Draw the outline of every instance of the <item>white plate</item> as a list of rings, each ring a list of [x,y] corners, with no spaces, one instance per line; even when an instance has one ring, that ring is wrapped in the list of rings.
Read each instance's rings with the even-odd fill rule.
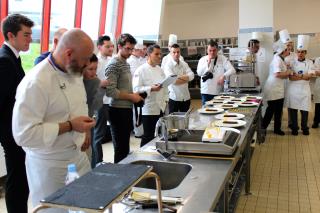
[[[243,97],[239,98],[240,97],[237,97],[230,100],[230,101],[239,103],[240,101],[240,103],[245,101],[247,100]]]
[[[224,127],[210,127],[209,130],[209,132],[213,132],[214,135],[216,132],[220,132],[233,131],[239,134],[240,134],[240,130],[234,128]],[[224,139],[219,138],[219,139],[214,138],[210,138],[206,137],[209,135],[205,135],[207,131],[207,128],[202,138],[202,141],[207,142],[219,143]]]
[[[260,100],[263,98],[260,96],[245,96],[246,100]]]
[[[242,103],[238,103],[239,106],[244,107],[254,107],[259,105],[259,103],[255,102],[246,103],[244,102]]]
[[[224,111],[225,110],[221,108],[211,107],[206,107],[208,108],[204,108],[198,109],[198,112],[204,114],[216,114],[220,113]],[[210,111],[213,110],[215,111]]]
[[[238,106],[238,104],[222,104],[220,105],[216,105],[217,108],[228,109],[237,108]]]
[[[219,99],[213,99],[209,101],[206,101],[205,104],[207,105],[222,104],[223,102],[224,104],[225,100]]]
[[[214,117],[221,120],[237,120],[241,119],[245,117],[245,115],[238,113],[222,113],[224,114],[219,114]],[[232,115],[236,117],[225,117],[225,115]]]
[[[226,100],[231,99],[236,97],[232,96],[220,95],[222,96],[215,96],[214,99],[222,100]]]
[[[213,123],[217,126],[224,127],[240,127],[246,125],[246,121],[240,120],[234,120],[230,121],[218,120]],[[223,123],[225,122],[236,122],[234,123]]]

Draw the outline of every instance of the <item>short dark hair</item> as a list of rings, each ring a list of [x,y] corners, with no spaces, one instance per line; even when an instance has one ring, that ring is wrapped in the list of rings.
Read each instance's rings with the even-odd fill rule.
[[[181,47],[177,44],[174,44],[170,47],[173,48],[179,48]]]
[[[110,41],[111,40],[109,36],[105,35],[101,35],[103,36],[99,36],[97,42],[97,46],[100,46],[104,44],[104,41]]]
[[[147,55],[150,55],[154,50],[155,49],[161,49],[159,45],[155,44],[148,46],[147,51]]]
[[[126,33],[125,34],[121,34],[119,38],[118,37],[118,42],[117,42],[120,46],[124,47],[127,42],[134,45],[137,43],[136,39],[130,34]]]
[[[94,62],[98,62],[98,60],[97,56],[93,53],[90,59],[90,63]]]
[[[16,37],[17,33],[21,30],[22,27],[20,26],[23,25],[30,28],[34,26],[34,22],[32,20],[25,16],[20,14],[11,14],[4,19],[1,24],[2,28],[2,32],[6,41],[9,39],[7,34],[10,32],[14,34]]]
[[[256,44],[260,44],[260,41],[256,39],[251,39],[250,41],[249,39],[248,46],[249,47],[250,47]]]
[[[215,47],[217,49],[219,49],[218,43],[211,39],[210,39],[208,43],[208,46]]]

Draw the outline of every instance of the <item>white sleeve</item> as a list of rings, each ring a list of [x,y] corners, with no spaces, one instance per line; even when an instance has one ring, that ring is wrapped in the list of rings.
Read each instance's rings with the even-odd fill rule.
[[[59,130],[59,123],[54,123],[46,122],[44,119],[47,109],[48,111],[49,96],[46,92],[53,92],[51,91],[47,91],[39,85],[35,83],[31,82],[26,85],[23,84],[19,86],[17,92],[15,105],[13,110],[12,127],[13,135],[17,144],[20,146],[25,147],[36,148],[51,147],[57,138]]]
[[[224,76],[228,77],[229,76],[235,73],[236,73],[236,72],[230,61],[226,58],[224,58],[224,65],[223,63],[224,69]]]
[[[187,63],[183,61],[181,61],[179,62],[182,63],[183,62],[184,64],[184,66],[186,70],[186,75],[188,75],[189,79],[189,81],[192,81],[194,78],[194,73],[193,72]]]
[[[283,72],[282,71],[281,66],[282,62],[281,64],[281,59],[279,57],[275,57],[272,62],[272,65],[271,65],[273,69],[273,73]]]
[[[139,67],[136,71],[133,76],[132,85],[133,83],[133,91],[136,92],[141,93],[146,92],[148,95],[149,96],[151,92],[151,86],[145,86],[143,80],[143,68],[141,67]]]
[[[205,57],[202,57],[199,61],[197,67],[197,73],[199,76],[203,76],[205,72],[206,73],[208,71],[207,64]]]

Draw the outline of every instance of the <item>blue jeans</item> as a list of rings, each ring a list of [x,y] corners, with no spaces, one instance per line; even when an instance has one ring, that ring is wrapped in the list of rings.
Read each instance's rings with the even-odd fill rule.
[[[216,95],[205,94],[201,94],[202,104],[202,106],[204,106],[206,102],[212,100]]]

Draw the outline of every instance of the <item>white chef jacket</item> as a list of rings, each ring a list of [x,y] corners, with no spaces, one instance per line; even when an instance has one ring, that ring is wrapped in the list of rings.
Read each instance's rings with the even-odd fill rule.
[[[80,115],[88,115],[88,110],[86,102],[86,94],[83,82],[82,77],[73,77],[52,66],[47,58],[37,65],[26,75],[17,88],[16,99],[15,105],[13,111],[12,130],[16,143],[26,151],[26,164],[28,180],[31,195],[34,205],[38,204],[39,200],[49,195],[58,189],[64,186],[65,177],[67,172],[67,165],[70,163],[75,163],[80,176],[90,170],[90,164],[86,154],[79,150],[84,141],[85,135],[74,131],[58,135],[59,127],[59,122],[64,122]],[[51,212],[62,212],[56,210]]]
[[[269,101],[272,100],[276,100],[284,98],[285,90],[285,79],[278,78],[274,75],[279,72],[283,72],[287,71],[287,66],[285,62],[285,61],[280,58],[279,54],[275,54],[269,68],[269,75],[264,87],[264,92],[265,100]]]
[[[158,65],[154,67],[147,63],[145,63],[138,68],[135,73],[133,77],[133,88],[134,92],[140,92],[138,93],[146,92],[148,95],[146,99],[145,98],[145,103],[142,109],[142,115],[159,115],[161,111],[164,112],[166,105],[166,101],[168,101],[168,88],[162,88],[158,91],[151,91],[151,86],[157,84],[161,82],[165,79],[165,75],[163,70]]]
[[[166,62],[169,62],[172,57],[170,54],[171,53],[168,54],[162,58],[161,63],[161,68],[164,69],[166,64],[168,63]],[[180,55],[179,61],[184,61],[184,58]]]
[[[98,59],[97,73],[97,77],[101,80],[105,80],[106,79],[105,72],[107,66],[112,57],[106,57],[102,55],[100,54],[102,53],[98,53],[97,57]],[[103,99],[103,104],[109,104],[111,100],[111,98],[106,96],[106,94],[104,94]]]
[[[146,62],[143,61],[143,58],[134,56],[135,55],[131,55],[127,60],[127,62],[130,66],[131,75],[134,76],[134,74],[138,67],[139,67]]]
[[[291,81],[289,80],[287,84],[286,91],[285,102],[285,106],[292,109],[296,109],[300,110],[309,111],[311,110],[311,91],[310,87],[309,80],[305,80]],[[296,59],[295,59],[292,64],[291,66],[293,70],[296,74],[307,74],[313,72],[313,63],[310,59],[306,59],[302,62],[301,62]]]
[[[292,66],[292,64],[293,64],[296,59],[297,61],[297,54],[294,52],[290,52],[290,54],[286,57],[285,58],[285,63],[290,66]]]
[[[179,60],[179,64],[175,61],[174,60],[172,56],[170,54],[170,57],[164,68],[164,71],[166,76],[177,75],[178,77],[184,75],[188,75],[189,77],[189,81],[192,81],[194,78],[194,74],[186,62]],[[185,101],[190,100],[190,95],[188,87],[188,83],[183,83],[185,84],[175,85],[177,84],[172,84],[168,86],[169,92],[169,98],[175,101]]]
[[[212,72],[214,76],[212,79],[209,79],[203,83],[201,79],[201,94],[203,94],[218,95],[223,89],[223,85],[218,85],[218,81],[222,76],[226,76],[227,77],[236,72],[234,68],[226,57],[222,55],[218,55],[217,58],[216,64],[214,67],[214,63],[215,59],[212,59],[210,64],[208,66],[208,55],[206,55],[201,58],[198,63],[197,70],[197,74],[202,77],[206,72]]]
[[[318,77],[315,79],[314,90],[313,97],[314,103],[320,103],[320,77]],[[320,69],[320,57],[319,57],[315,59],[314,65],[314,69],[319,71]]]

